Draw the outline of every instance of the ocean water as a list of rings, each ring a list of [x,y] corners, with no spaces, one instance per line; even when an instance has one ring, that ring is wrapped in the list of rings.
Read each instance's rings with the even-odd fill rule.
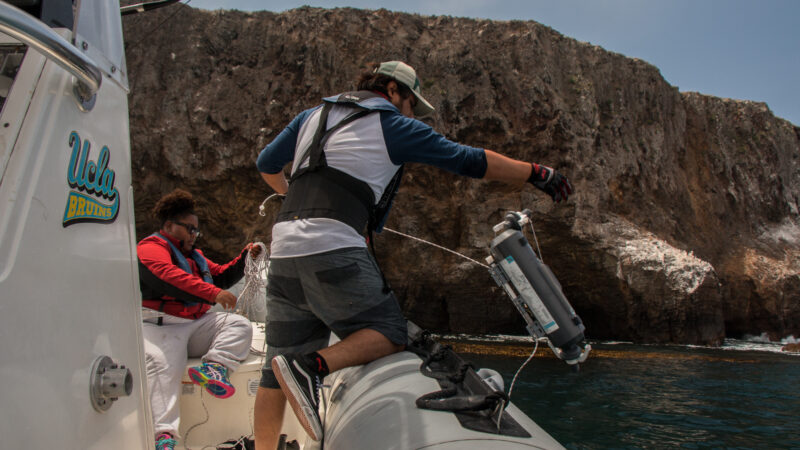
[[[635,345],[623,343],[594,343],[589,358],[576,373],[563,362],[554,358],[549,348],[540,346],[536,355],[521,372],[513,388],[511,401],[568,449],[623,448],[800,448],[800,355],[780,352],[780,345],[754,342],[727,341],[722,348]],[[490,342],[463,338],[445,339],[467,360],[479,367],[493,368],[503,376],[507,392],[513,376],[533,349],[532,342]]]

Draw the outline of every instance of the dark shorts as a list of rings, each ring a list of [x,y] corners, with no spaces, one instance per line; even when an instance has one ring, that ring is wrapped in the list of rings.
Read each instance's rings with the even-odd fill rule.
[[[267,305],[266,332],[267,352],[260,385],[266,388],[280,388],[269,364],[273,357],[290,353],[305,354],[327,347],[332,330],[341,340],[360,329],[372,329],[384,335],[394,344],[405,345],[407,341],[407,324],[393,292],[385,293],[383,279],[379,269],[373,258],[365,248],[347,248],[319,254],[301,257],[271,259],[269,267],[267,289]]]

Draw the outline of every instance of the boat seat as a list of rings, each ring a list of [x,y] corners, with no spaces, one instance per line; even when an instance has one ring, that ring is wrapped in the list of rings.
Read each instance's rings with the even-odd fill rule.
[[[235,395],[227,399],[219,399],[212,396],[191,381],[187,373],[189,368],[202,364],[201,358],[189,358],[182,379],[180,433],[191,447],[222,443],[232,439],[237,439],[243,436],[252,436],[253,407],[260,380],[264,357],[262,353],[266,350],[264,343],[264,323],[253,323],[253,337],[250,354],[235,372],[231,373],[229,379],[236,389]]]

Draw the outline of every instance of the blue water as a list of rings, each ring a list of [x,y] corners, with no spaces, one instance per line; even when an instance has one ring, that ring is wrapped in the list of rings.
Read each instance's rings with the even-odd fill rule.
[[[511,401],[568,449],[623,448],[800,448],[800,356],[761,351],[675,347],[641,346],[626,344],[594,344],[594,351],[578,373],[571,371],[566,364],[553,358],[535,357],[522,371],[513,389]],[[507,391],[512,378],[527,356],[497,356],[459,351],[463,357],[479,367],[492,367],[503,375]],[[538,349],[537,355],[551,354],[549,348]]]

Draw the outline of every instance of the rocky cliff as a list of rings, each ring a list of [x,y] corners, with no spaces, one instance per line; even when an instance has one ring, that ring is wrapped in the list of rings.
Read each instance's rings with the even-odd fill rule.
[[[637,342],[719,343],[723,337],[767,332],[774,338],[800,334],[800,128],[773,115],[765,104],[678,92],[653,65],[571,39],[537,22],[501,22],[350,9],[298,9],[282,13],[208,12],[182,7],[124,18],[130,97],[137,228],[142,237],[157,226],[147,214],[158,197],[178,185],[193,191],[200,200],[204,249],[217,260],[226,260],[250,239],[268,241],[276,203],[267,204],[267,217],[258,216],[258,206],[270,192],[253,167],[257,154],[299,112],[318,103],[321,97],[350,89],[363,63],[400,58],[418,69],[424,94],[437,109],[430,123],[448,138],[471,145],[494,149],[515,158],[553,165],[571,178],[577,193],[558,207],[530,186],[520,191],[498,184],[457,177],[429,167],[410,166],[387,226],[483,260],[493,233],[491,228],[510,210],[532,209],[543,258],[556,274],[573,306],[586,324],[588,338],[629,340]],[[446,252],[385,232],[377,238],[377,255],[408,316],[422,326],[440,332],[489,333],[525,333],[513,306],[483,268]]]

